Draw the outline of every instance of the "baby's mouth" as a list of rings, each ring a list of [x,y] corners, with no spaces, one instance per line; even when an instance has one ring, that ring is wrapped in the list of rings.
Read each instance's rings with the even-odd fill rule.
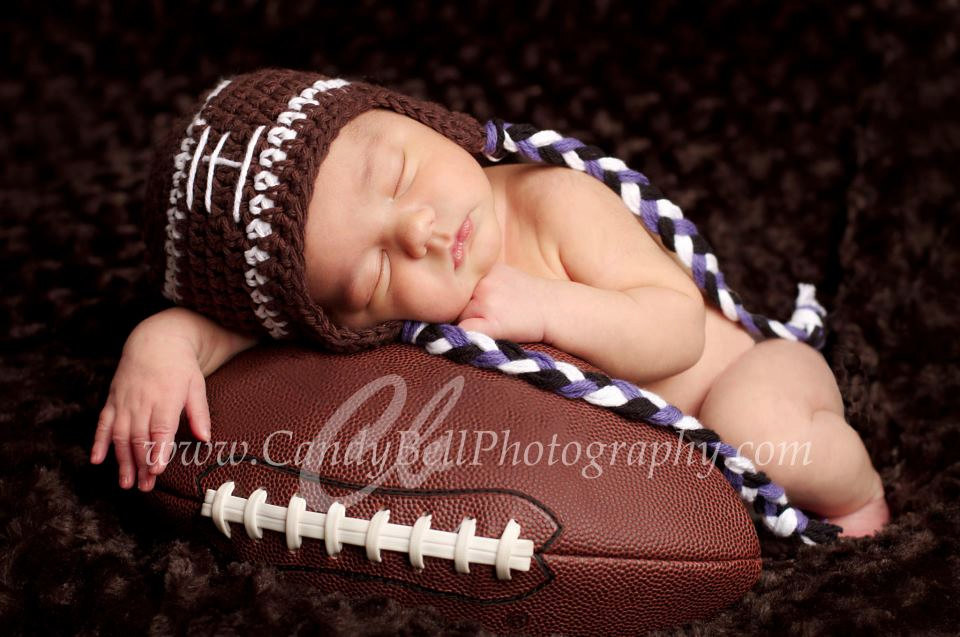
[[[451,251],[453,258],[454,268],[458,269],[464,260],[466,251],[465,247],[467,240],[472,232],[473,226],[470,214],[468,214],[458,231],[451,247]]]

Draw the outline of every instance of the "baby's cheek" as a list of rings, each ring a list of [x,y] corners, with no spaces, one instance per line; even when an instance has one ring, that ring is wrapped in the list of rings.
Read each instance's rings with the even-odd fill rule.
[[[469,297],[463,290],[450,287],[446,284],[433,283],[429,285],[424,284],[407,286],[401,290],[397,290],[397,294],[394,298],[396,317],[401,319],[423,321],[433,323],[453,323],[469,303]]]

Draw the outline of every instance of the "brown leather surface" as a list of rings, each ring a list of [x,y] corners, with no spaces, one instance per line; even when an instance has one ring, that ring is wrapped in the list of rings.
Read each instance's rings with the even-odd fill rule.
[[[654,426],[633,423],[584,401],[562,398],[505,375],[451,362],[401,343],[345,356],[283,346],[256,347],[236,357],[207,380],[214,440],[234,443],[232,461],[229,444],[198,466],[184,463],[196,449],[176,459],[159,478],[155,498],[163,509],[183,519],[199,516],[204,492],[232,479],[236,484],[233,495],[245,497],[258,487],[267,489],[267,503],[285,506],[294,493],[306,498],[309,509],[324,511],[335,498],[347,504],[347,516],[366,518],[387,507],[393,523],[412,525],[423,512],[433,513],[431,528],[455,532],[464,516],[476,518],[476,535],[498,538],[511,517],[521,525],[521,537],[535,541],[535,558],[528,572],[513,571],[511,580],[497,580],[493,566],[470,564],[470,574],[457,573],[451,560],[427,557],[424,571],[414,570],[406,554],[383,550],[380,564],[367,560],[363,547],[346,545],[337,557],[327,556],[323,542],[307,538],[298,551],[288,551],[282,534],[265,530],[263,540],[249,539],[241,524],[232,524],[232,539],[225,538],[209,521],[210,536],[220,548],[243,559],[269,562],[288,571],[288,576],[351,594],[384,594],[410,605],[431,605],[451,617],[472,619],[495,631],[591,633],[643,631],[705,617],[737,599],[757,581],[762,563],[754,526],[737,495],[716,468],[674,434]],[[353,462],[296,463],[297,448],[326,432],[328,442],[339,441],[341,450],[366,427],[369,445],[374,424],[395,399],[396,419],[381,422],[380,454],[389,442],[388,458],[395,459],[401,430],[417,428],[422,434],[435,424],[432,441],[452,430],[449,457],[456,461],[462,439],[461,463],[412,481],[397,470],[382,477],[377,489],[352,504],[348,499],[371,481],[381,464]],[[504,429],[521,450],[544,445],[540,462],[512,464],[512,449],[501,463]],[[384,383],[339,424],[332,416],[355,393],[370,382]],[[606,445],[598,477],[584,477],[586,447],[592,441]],[[496,449],[482,453],[474,465],[475,432],[480,430],[498,434]],[[596,372],[585,362],[543,344],[523,345]],[[645,443],[643,463],[626,464],[627,446]],[[572,445],[565,465],[560,452],[570,441],[580,441],[581,457],[574,463]],[[557,435],[553,465],[547,462],[552,434]],[[264,439],[277,430],[267,447],[272,464],[263,457]],[[623,442],[615,462],[610,463],[613,442]],[[409,465],[410,472],[424,470],[422,462]]]

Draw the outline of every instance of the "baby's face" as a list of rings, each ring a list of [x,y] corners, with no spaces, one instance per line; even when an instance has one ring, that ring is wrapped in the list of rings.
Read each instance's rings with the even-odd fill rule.
[[[341,129],[317,173],[305,229],[305,263],[309,293],[335,323],[352,328],[370,327],[386,320],[403,319],[453,323],[469,301],[479,280],[490,271],[500,252],[502,240],[491,185],[482,167],[467,151],[434,130],[410,118],[391,111],[376,109],[358,116]],[[467,240],[462,262],[455,268],[452,251],[457,233],[469,215],[473,229]]]

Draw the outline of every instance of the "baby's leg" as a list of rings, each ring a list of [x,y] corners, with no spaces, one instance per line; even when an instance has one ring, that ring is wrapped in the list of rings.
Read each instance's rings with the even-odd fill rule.
[[[715,380],[702,405],[698,417],[705,427],[712,429],[785,489],[787,497],[793,505],[819,514],[844,527],[843,536],[871,535],[888,521],[889,513],[883,495],[883,485],[858,434],[843,418],[843,403],[832,372],[821,354],[806,344],[779,339],[771,339],[756,344],[735,361]]]

